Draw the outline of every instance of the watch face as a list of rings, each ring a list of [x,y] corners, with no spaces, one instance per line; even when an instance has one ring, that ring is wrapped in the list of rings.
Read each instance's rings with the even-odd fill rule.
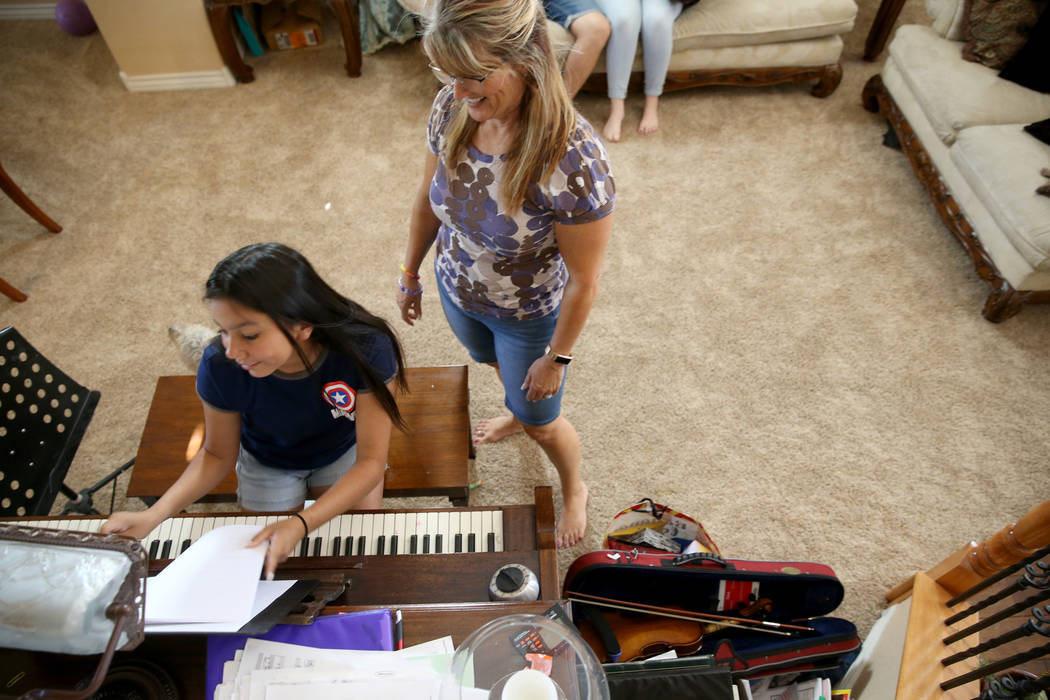
[[[555,362],[561,364],[566,365],[570,363],[572,358],[561,356],[557,356],[553,358]]]

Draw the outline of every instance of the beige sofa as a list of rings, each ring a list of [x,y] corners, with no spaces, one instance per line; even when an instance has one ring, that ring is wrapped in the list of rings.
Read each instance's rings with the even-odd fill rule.
[[[852,29],[857,10],[854,0],[701,0],[684,10],[675,23],[673,52],[665,87],[667,91],[705,85],[736,85],[759,86],[790,82],[813,83],[812,94],[821,97],[829,96],[841,82],[842,70],[840,60],[843,44],[841,35]],[[603,55],[584,89],[605,91],[605,61]],[[565,50],[572,44],[572,35],[558,24],[547,22],[554,43]],[[642,60],[640,46],[630,89],[639,89],[642,78]],[[425,0],[397,0],[409,11],[418,13]]]
[[[1039,172],[1050,164],[1050,147],[1024,131],[1024,126],[1050,117],[1050,96],[998,77],[998,71],[962,58],[963,0],[926,0],[933,26],[907,25],[897,28],[883,69],[866,84],[862,98],[866,109],[883,114],[892,126],[917,176],[924,183],[941,217],[972,258],[978,275],[992,287],[982,313],[988,321],[999,322],[1017,313],[1024,304],[1050,302],[1050,198],[1034,193],[1047,180]]]

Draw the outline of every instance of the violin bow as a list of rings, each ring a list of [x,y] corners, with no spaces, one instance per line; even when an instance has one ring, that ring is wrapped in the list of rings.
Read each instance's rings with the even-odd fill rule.
[[[639,603],[623,601],[582,593],[569,593],[567,598],[580,603],[628,611],[648,613],[656,615],[688,620],[718,623],[727,626],[792,637],[797,632],[814,633],[813,629],[808,627],[762,620],[752,620],[729,615],[723,615],[671,609]]]

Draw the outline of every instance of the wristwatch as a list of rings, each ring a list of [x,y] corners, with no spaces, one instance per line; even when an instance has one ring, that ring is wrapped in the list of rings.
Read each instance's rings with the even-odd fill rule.
[[[552,350],[548,344],[544,351],[546,356],[556,363],[564,365],[568,365],[574,358],[570,355],[565,355],[559,354]]]

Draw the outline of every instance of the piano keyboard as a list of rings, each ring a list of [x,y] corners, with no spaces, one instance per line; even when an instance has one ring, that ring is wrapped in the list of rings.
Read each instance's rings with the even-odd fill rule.
[[[427,512],[354,513],[337,516],[312,532],[291,554],[289,558],[339,556],[430,554],[443,554],[504,551],[503,510],[471,510],[453,509]],[[206,532],[227,525],[256,525],[260,528],[289,516],[220,515],[215,517],[199,516],[175,516],[164,521],[141,541],[151,560],[174,559]],[[35,527],[76,531],[97,532],[106,520],[102,518],[48,519],[24,523]]]

